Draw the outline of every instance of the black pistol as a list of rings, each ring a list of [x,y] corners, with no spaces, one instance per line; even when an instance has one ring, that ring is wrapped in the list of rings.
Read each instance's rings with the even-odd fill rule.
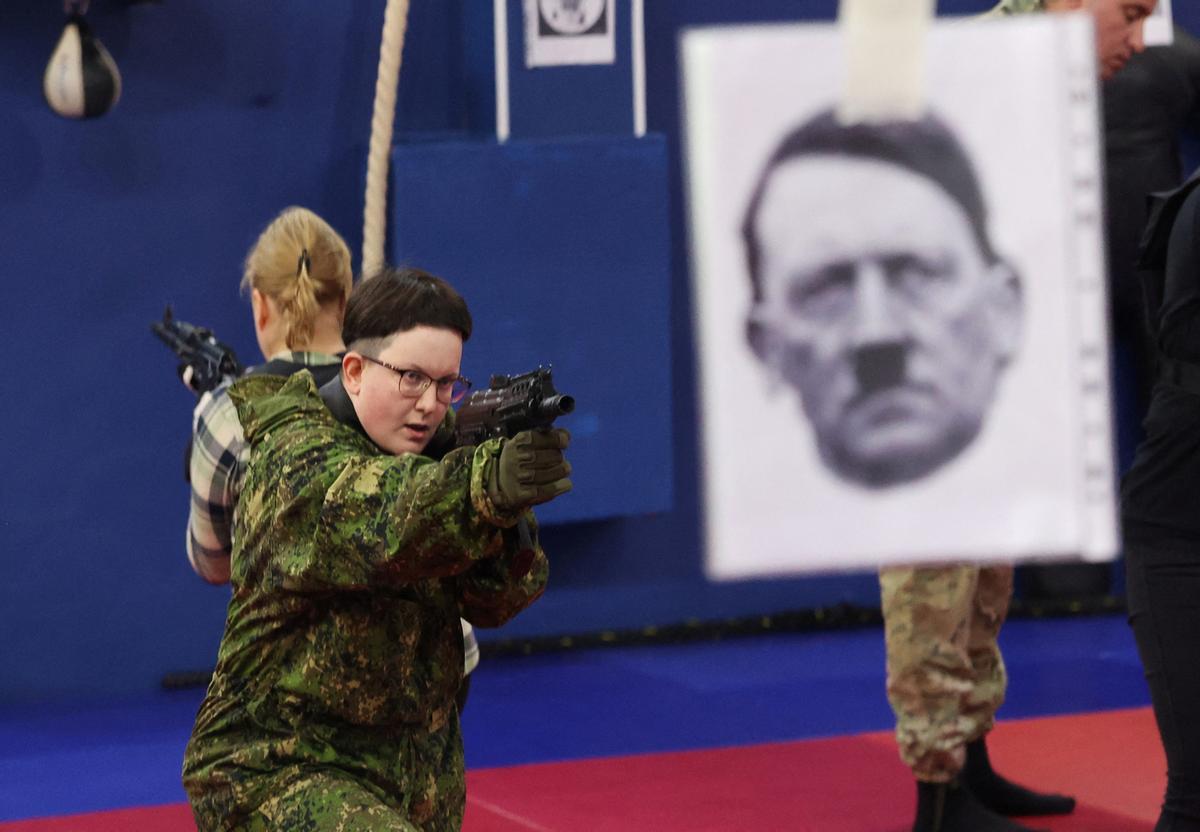
[[[557,392],[553,385],[551,368],[538,366],[535,370],[519,375],[492,375],[488,389],[476,391],[467,397],[457,410],[455,439],[457,446],[478,444],[492,437],[510,438],[524,430],[550,428],[558,417],[573,412],[575,405],[574,397]],[[523,575],[528,569],[535,553],[527,521],[522,517],[517,526],[522,557],[514,565],[514,573]]]
[[[456,442],[458,446],[480,443],[489,438],[498,437],[512,438],[516,433],[526,430],[551,427],[558,417],[572,412],[575,406],[574,397],[560,393],[555,389],[550,367],[540,367],[530,372],[515,376],[495,375],[491,377],[488,389],[476,391],[468,396],[456,411]]]
[[[244,371],[232,348],[217,340],[211,330],[174,319],[171,307],[167,305],[161,322],[152,322],[151,328],[155,335],[167,345],[181,361],[177,370],[182,379],[186,369],[190,367],[192,371],[186,384],[198,394],[211,391],[227,379],[237,378]]]

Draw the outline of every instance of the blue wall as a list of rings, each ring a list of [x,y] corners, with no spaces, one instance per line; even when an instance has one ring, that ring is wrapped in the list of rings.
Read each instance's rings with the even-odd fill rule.
[[[41,2],[4,3],[0,13],[0,230],[5,293],[0,309],[6,356],[25,378],[11,383],[0,416],[7,449],[0,495],[0,551],[9,573],[0,590],[0,700],[52,695],[109,694],[153,686],[165,670],[209,665],[221,630],[228,590],[207,587],[191,574],[182,550],[188,493],[180,475],[192,401],[174,378],[172,358],[147,329],[169,301],[183,318],[212,325],[250,359],[256,354],[246,307],[237,293],[241,259],[265,222],[287,204],[304,204],[327,216],[358,248],[364,151],[382,2],[186,2],[133,6],[94,1],[91,22],[122,68],[126,93],[115,111],[94,122],[71,122],[52,115],[41,99],[41,73],[62,26],[61,5]],[[448,86],[440,71],[431,84]]]
[[[125,97],[108,117],[73,123],[51,114],[40,97],[42,71],[63,23],[57,2],[11,0],[0,5],[0,257],[6,289],[0,312],[8,364],[15,372],[0,408],[0,433],[7,442],[0,488],[0,556],[9,573],[0,585],[0,702],[49,697],[112,696],[155,686],[165,671],[209,667],[220,635],[228,590],[206,586],[189,571],[182,547],[188,493],[180,475],[192,401],[173,376],[173,361],[147,328],[169,301],[183,319],[211,325],[248,360],[256,357],[245,304],[236,293],[241,259],[265,222],[287,204],[306,204],[329,219],[358,253],[365,154],[384,0],[173,0],[159,5],[93,0],[90,21],[122,69]],[[406,48],[398,120],[397,179],[445,206],[478,198],[461,183],[441,194],[429,174],[457,152],[501,176],[504,166],[543,155],[548,162],[524,178],[547,193],[558,213],[572,208],[570,182],[555,190],[555,158],[561,151],[589,182],[592,210],[614,229],[631,194],[639,217],[658,217],[630,256],[649,300],[633,321],[604,306],[589,335],[612,346],[576,348],[571,339],[528,345],[528,353],[556,352],[556,370],[611,407],[613,365],[640,371],[646,384],[625,402],[629,424],[582,420],[600,492],[581,484],[575,505],[544,536],[555,566],[547,597],[506,629],[504,635],[562,633],[877,600],[872,575],[710,586],[701,577],[692,345],[680,183],[676,39],[683,26],[724,21],[833,16],[834,0],[659,0],[646,4],[648,123],[660,138],[604,140],[621,159],[595,162],[582,139],[515,144],[499,153],[492,143],[490,7],[486,0],[414,0]],[[397,213],[393,255],[440,267],[449,279],[494,254],[491,221],[478,205],[459,235],[418,234],[402,212],[423,210],[412,203]],[[612,245],[597,237],[594,250],[565,281],[600,282]],[[500,309],[492,319],[476,306],[479,331],[520,328],[522,313]],[[644,471],[626,464],[630,456],[651,460]],[[943,11],[968,11],[984,4],[963,2]],[[628,186],[604,191],[605,176]]]
[[[480,321],[464,353],[463,372],[482,386],[493,372],[512,374],[551,362],[557,388],[574,396],[577,409],[561,422],[572,431],[573,493],[538,509],[542,524],[643,514],[672,508],[672,415],[669,341],[669,245],[666,144],[656,137],[602,137],[530,142],[438,142],[397,146],[392,157],[391,249],[394,261],[419,263],[437,273],[452,275]]]

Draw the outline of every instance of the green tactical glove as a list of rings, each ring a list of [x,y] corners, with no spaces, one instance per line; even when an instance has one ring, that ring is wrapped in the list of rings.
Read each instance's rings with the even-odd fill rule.
[[[492,502],[502,510],[515,511],[546,502],[570,490],[573,485],[567,477],[572,469],[563,454],[569,443],[569,433],[563,429],[521,431],[503,443],[501,452],[490,473],[488,491]]]

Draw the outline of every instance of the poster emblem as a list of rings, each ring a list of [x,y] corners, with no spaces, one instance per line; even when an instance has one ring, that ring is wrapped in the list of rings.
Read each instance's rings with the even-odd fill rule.
[[[526,68],[559,66],[607,64],[615,63],[615,0],[524,0]]]
[[[539,0],[538,6],[539,16],[539,35],[563,35],[600,34],[606,30],[605,21],[606,0]]]

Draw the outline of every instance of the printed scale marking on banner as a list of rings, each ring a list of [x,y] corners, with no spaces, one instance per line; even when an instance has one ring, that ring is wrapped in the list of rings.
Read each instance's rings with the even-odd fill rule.
[[[1065,28],[1061,56],[1066,65],[1067,86],[1064,113],[1070,160],[1067,171],[1072,202],[1071,227],[1078,306],[1078,376],[1080,385],[1081,501],[1086,521],[1080,555],[1089,560],[1109,559],[1118,550],[1117,531],[1113,509],[1116,502],[1111,403],[1108,386],[1110,376],[1109,357],[1107,281],[1103,252],[1103,196],[1101,186],[1100,119],[1092,26],[1078,25]]]

